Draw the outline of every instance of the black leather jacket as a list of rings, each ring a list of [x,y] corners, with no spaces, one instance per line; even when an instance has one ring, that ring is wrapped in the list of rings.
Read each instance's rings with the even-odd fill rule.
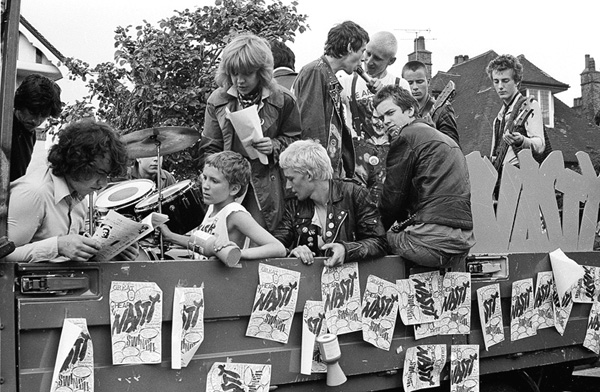
[[[387,158],[387,173],[379,206],[384,226],[388,230],[395,221],[400,223],[412,217],[411,223],[434,223],[462,229],[473,229],[470,199],[470,184],[466,160],[459,146],[450,138],[434,129],[421,120],[417,120],[404,127],[398,136],[392,140]]]
[[[345,262],[358,261],[367,258],[382,257],[388,253],[386,234],[382,224],[378,210],[370,197],[368,189],[347,179],[335,179],[330,181],[330,201],[328,205],[326,230],[323,236],[325,243],[340,243],[346,248]],[[319,228],[311,223],[315,209],[314,202],[310,199],[300,201],[294,197],[287,201],[283,218],[273,235],[290,251],[300,245],[306,245],[318,256],[325,256],[318,246],[317,236]]]

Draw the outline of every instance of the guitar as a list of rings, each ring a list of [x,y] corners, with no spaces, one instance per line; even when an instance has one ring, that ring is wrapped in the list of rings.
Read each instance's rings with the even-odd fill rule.
[[[434,116],[437,110],[441,108],[448,100],[452,98],[455,93],[455,84],[451,79],[444,88],[428,112],[428,113],[433,120]]]
[[[519,112],[512,123],[508,123],[508,128],[506,132],[510,132],[511,134],[524,124],[528,117],[533,113],[533,109],[531,105],[529,99],[525,99],[520,108]],[[500,148],[493,165],[498,173],[498,181],[500,178],[500,174],[505,157],[507,152],[510,146],[502,137]],[[523,147],[513,147],[515,150],[515,155],[518,155],[518,153]]]

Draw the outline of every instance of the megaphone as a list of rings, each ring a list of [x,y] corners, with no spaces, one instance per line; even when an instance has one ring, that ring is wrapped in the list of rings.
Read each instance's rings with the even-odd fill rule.
[[[341,357],[341,352],[338,340],[336,335],[328,333],[321,335],[316,338],[323,362],[327,363],[327,386],[338,386],[346,382],[347,378],[345,375],[338,362]]]

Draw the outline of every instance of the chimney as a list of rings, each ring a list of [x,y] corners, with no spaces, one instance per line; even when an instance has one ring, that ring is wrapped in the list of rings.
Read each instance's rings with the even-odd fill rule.
[[[600,72],[595,70],[595,60],[589,54],[585,54],[585,68],[580,75],[581,85],[581,99],[575,101],[578,111],[588,122],[593,123],[595,115],[600,109]]]
[[[432,68],[432,56],[430,51],[426,50],[425,45],[425,38],[422,36],[420,36],[414,40],[414,52],[408,55],[408,61],[416,61],[414,60],[420,61],[426,65],[427,71],[427,78],[431,80]]]
[[[462,63],[470,59],[468,55],[457,55],[459,56],[455,56],[454,61],[454,65],[457,65]]]

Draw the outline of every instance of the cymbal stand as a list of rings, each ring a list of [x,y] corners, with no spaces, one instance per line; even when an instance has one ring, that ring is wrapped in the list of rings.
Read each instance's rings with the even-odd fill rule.
[[[161,141],[158,138],[159,133],[157,129],[154,129],[154,135],[150,137],[153,138],[156,147],[157,157],[157,177],[158,203],[158,213],[162,214],[162,203],[163,199],[162,194],[162,189],[161,172],[162,168],[160,156]],[[165,253],[162,231],[159,231],[159,252],[160,250],[159,260],[164,260],[164,251]]]
[[[89,202],[88,211],[88,234],[92,237],[95,231],[95,223],[94,202],[94,192],[91,192],[88,196],[88,204]]]

